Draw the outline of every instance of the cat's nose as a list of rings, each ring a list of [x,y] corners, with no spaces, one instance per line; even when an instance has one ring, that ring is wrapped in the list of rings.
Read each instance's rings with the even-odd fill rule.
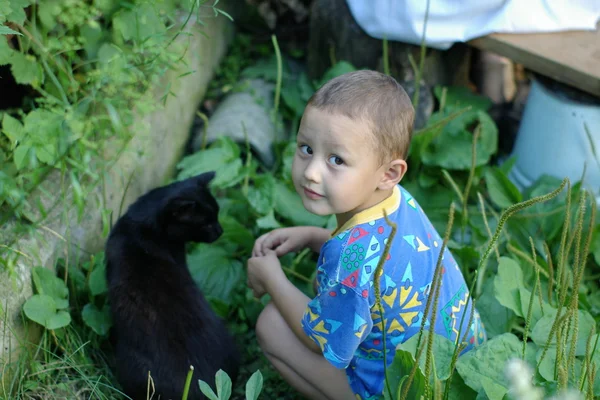
[[[223,232],[223,229],[220,224],[216,224],[214,229],[216,234],[220,236]]]

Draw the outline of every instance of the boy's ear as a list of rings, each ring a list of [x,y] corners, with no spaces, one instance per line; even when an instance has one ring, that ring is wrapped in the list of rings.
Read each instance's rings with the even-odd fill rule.
[[[387,190],[391,189],[399,183],[403,177],[406,172],[408,167],[406,161],[402,159],[397,159],[388,163],[384,168],[386,168],[378,186],[378,190]]]

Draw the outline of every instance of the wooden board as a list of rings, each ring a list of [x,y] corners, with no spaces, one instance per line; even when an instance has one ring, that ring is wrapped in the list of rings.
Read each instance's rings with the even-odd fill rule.
[[[472,40],[468,42],[472,46],[507,57],[533,71],[572,86],[596,96],[600,97],[600,21],[595,31],[572,31],[535,34],[494,34]]]

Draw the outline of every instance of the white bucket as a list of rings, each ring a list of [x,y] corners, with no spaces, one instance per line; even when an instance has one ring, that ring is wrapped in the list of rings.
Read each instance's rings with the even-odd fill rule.
[[[590,98],[584,101],[576,100],[569,96],[545,86],[540,80],[534,79],[527,101],[512,154],[517,159],[508,177],[521,189],[528,187],[544,174],[563,179],[567,177],[574,183],[582,179],[585,164],[584,187],[594,195],[598,204],[600,204],[600,100]],[[589,136],[586,132],[584,124],[587,125]]]

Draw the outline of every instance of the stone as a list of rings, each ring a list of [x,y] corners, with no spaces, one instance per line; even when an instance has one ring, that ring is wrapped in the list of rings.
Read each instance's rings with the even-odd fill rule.
[[[199,126],[195,132],[192,147],[194,152],[202,148],[204,141],[207,146],[220,136],[230,136],[235,142],[245,145],[247,135],[250,146],[257,154],[260,159],[267,167],[271,167],[275,160],[272,146],[277,134],[277,126],[272,117],[274,89],[275,85],[260,79],[247,80],[243,90],[229,94],[224,99],[218,106],[210,118],[206,131],[206,139],[204,132],[205,126]]]
[[[0,370],[4,371],[9,363],[17,360],[20,346],[27,342],[37,342],[40,330],[35,331],[35,324],[26,324],[34,330],[27,333],[22,322],[21,312],[24,302],[32,295],[31,268],[37,266],[53,269],[58,257],[65,257],[73,264],[103,249],[105,240],[101,212],[103,208],[112,210],[112,221],[116,220],[137,197],[153,188],[164,184],[172,178],[188,137],[194,116],[216,67],[224,55],[232,38],[233,24],[226,18],[221,16],[217,18],[205,18],[203,26],[191,20],[186,29],[188,34],[179,36],[175,43],[187,47],[183,68],[168,70],[158,87],[148,93],[156,98],[157,109],[148,115],[140,116],[136,122],[137,131],[125,149],[108,169],[104,186],[95,187],[86,198],[85,211],[80,220],[71,195],[65,195],[65,202],[51,212],[45,220],[28,234],[19,236],[17,240],[8,244],[11,250],[0,249],[0,254],[7,266],[0,269]],[[32,199],[37,197],[47,207],[52,204],[64,189],[71,193],[70,183],[64,183],[58,172],[52,174],[40,185],[44,189],[32,194]],[[174,96],[169,96],[163,107],[160,99],[168,83]],[[9,234],[10,224],[0,228],[1,243]],[[4,373],[1,379],[6,379],[10,374]],[[190,74],[184,74],[189,71],[196,71]]]

